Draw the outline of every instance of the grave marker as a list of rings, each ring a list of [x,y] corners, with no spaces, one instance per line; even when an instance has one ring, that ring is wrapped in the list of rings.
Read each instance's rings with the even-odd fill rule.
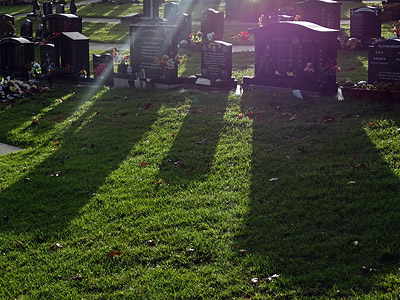
[[[244,77],[244,85],[258,85],[282,87],[315,91],[329,94],[337,92],[336,76],[337,40],[338,30],[323,27],[314,23],[301,21],[287,21],[289,22],[271,23],[267,24],[262,27],[250,30],[250,33],[255,34],[255,52],[256,56],[255,65],[255,77]]]
[[[148,19],[158,19],[159,17],[159,12],[160,0],[143,0],[143,18]]]
[[[33,30],[32,21],[28,19],[26,19],[21,23],[20,36],[25,38],[30,39],[33,37]]]
[[[400,39],[392,39],[374,43],[369,47],[368,64],[368,82],[372,84],[375,82],[390,82],[395,83],[395,81],[400,79]]]
[[[28,68],[27,68],[34,59],[34,43],[24,38],[20,37],[5,37],[0,42],[0,67],[1,71],[6,71],[8,76],[11,73],[15,73],[23,77],[28,77]]]
[[[324,27],[335,29],[340,29],[340,11],[341,3],[336,1],[326,0],[309,0],[298,3],[298,7],[301,9],[300,15],[301,21],[308,21],[320,25]]]
[[[372,38],[377,38],[381,37],[381,9],[373,7],[362,7],[350,9],[350,36],[355,37],[363,41],[366,41]]]
[[[55,64],[55,48],[54,44],[43,44],[45,45],[40,45],[40,62],[43,74],[47,74],[50,70],[54,68]]]
[[[216,40],[223,40],[224,22],[224,12],[219,12],[213,9],[209,8],[209,9],[203,11],[201,21],[201,31],[203,34],[203,42],[210,42]]]

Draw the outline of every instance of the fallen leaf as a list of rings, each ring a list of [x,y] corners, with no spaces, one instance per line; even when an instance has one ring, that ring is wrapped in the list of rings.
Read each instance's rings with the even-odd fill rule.
[[[356,185],[357,184],[356,181],[350,181],[346,184],[351,186],[353,185]]]
[[[59,146],[60,144],[60,142],[56,141],[54,144],[54,146]]]
[[[118,255],[121,255],[122,253],[120,250],[116,252],[112,251],[107,254],[108,257],[113,258]]]
[[[59,177],[61,175],[61,171],[57,171],[51,174],[53,175],[50,176],[55,177]]]
[[[148,163],[144,161],[142,161],[140,165],[142,167],[148,165]]]
[[[243,255],[248,253],[248,250],[242,249],[241,249],[238,251],[240,252],[238,253]]]
[[[273,182],[275,182],[279,180],[279,178],[272,178],[268,181]]]
[[[9,220],[9,216],[4,216],[3,218],[4,222],[10,221]]]
[[[187,253],[191,253],[195,252],[195,249],[193,248],[189,248],[188,250],[187,248]]]
[[[29,178],[24,178],[24,182],[30,182],[32,180]]]
[[[77,275],[75,276],[70,276],[69,279],[75,281],[82,281],[83,279],[81,275]]]
[[[245,115],[243,113],[239,113],[237,117],[240,118],[241,118]]]
[[[370,128],[374,126],[375,122],[369,122],[369,126]]]
[[[172,134],[172,137],[175,137],[176,135],[176,133],[174,131]]]
[[[27,170],[28,169],[23,169],[22,168],[21,173],[25,173]]]
[[[275,274],[271,276],[266,278],[267,279],[263,280],[263,282],[267,282],[265,281],[271,282],[279,278],[280,276],[281,275]]]

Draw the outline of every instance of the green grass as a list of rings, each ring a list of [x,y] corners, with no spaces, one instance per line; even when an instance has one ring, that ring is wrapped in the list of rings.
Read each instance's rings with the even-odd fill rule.
[[[129,43],[129,24],[121,23],[101,23],[87,22],[83,22],[83,34],[88,37],[89,37],[91,42],[102,43]]]
[[[0,140],[27,149],[0,157],[0,216],[8,216],[0,221],[0,271],[0,299],[236,299],[395,299],[399,297],[399,177],[398,150],[400,139],[398,132],[400,106],[381,101],[337,101],[333,98],[297,100],[289,93],[251,92],[241,96],[226,93],[135,91],[127,89],[92,89],[67,87],[54,90],[46,94],[20,100],[13,106],[0,105]],[[363,266],[380,270],[365,274],[359,268]],[[260,285],[250,286],[251,278],[260,278]],[[270,283],[267,277],[279,273],[280,278]],[[110,259],[109,253],[122,253]]]
[[[134,13],[141,13],[143,5],[141,4],[118,4],[114,5],[110,4],[106,5],[100,4],[95,5],[91,4],[80,6],[78,8],[78,12],[81,17],[86,17],[109,18],[118,18]]]
[[[23,14],[27,13],[32,12],[32,5],[0,5],[0,15],[7,14],[14,15],[19,14]]]

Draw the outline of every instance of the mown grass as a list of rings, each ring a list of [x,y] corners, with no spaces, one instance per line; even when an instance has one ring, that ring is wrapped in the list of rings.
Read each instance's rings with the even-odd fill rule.
[[[398,147],[400,139],[398,131],[400,106],[386,101],[338,101],[333,98],[299,100],[284,92],[251,92],[241,95],[218,92],[165,92],[153,91],[137,92],[127,89],[97,89],[67,87],[18,101],[14,106],[0,105],[0,140],[27,149],[0,157],[0,271],[0,298],[55,299],[336,299],[394,299],[399,297],[399,178]],[[274,274],[281,275],[276,281],[267,279]],[[251,285],[252,278],[259,278],[259,284]]]

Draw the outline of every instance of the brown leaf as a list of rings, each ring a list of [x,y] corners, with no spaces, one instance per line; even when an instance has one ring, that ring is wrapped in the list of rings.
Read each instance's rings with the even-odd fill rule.
[[[55,243],[53,244],[48,244],[49,250],[56,250],[62,248],[62,247],[59,243]]]
[[[81,275],[77,275],[75,276],[70,276],[69,279],[75,281],[82,281],[83,279]]]
[[[24,182],[31,182],[31,179],[29,178],[24,178]]]
[[[239,253],[243,255],[248,253],[248,250],[242,249],[241,250],[240,248]]]
[[[155,246],[155,242],[152,240],[148,240],[144,243],[148,246]]]

